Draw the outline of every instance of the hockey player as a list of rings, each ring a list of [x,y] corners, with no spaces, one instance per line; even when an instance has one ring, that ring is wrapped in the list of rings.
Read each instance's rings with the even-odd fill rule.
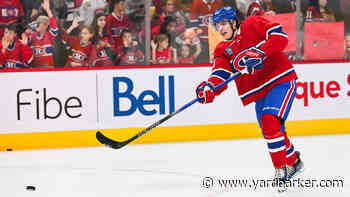
[[[0,47],[0,65],[1,67],[10,68],[20,68],[27,67],[29,63],[30,64],[33,59],[33,55],[31,50],[28,45],[28,37],[23,32],[22,36],[22,40],[18,40],[16,34],[16,24],[12,24],[5,28],[4,34],[1,40]]]
[[[282,31],[282,27],[276,23],[272,23],[259,16],[253,16],[249,17],[240,25],[235,10],[230,7],[224,7],[215,11],[213,15],[213,24],[225,40],[218,44],[214,52],[214,61],[212,71],[208,80],[199,84],[196,90],[197,97],[201,103],[208,103],[213,102],[214,98],[226,89],[227,85],[215,91],[213,87],[228,79],[232,73],[241,72],[241,76],[235,79],[236,86],[240,97],[244,106],[255,102],[255,108],[258,121],[264,137],[267,143],[270,155],[275,171],[275,179],[284,181],[290,179],[303,169],[303,164],[300,159],[299,152],[296,152],[285,131],[285,123],[293,102],[296,92],[295,82],[297,76],[291,63],[287,57],[282,51],[287,45],[287,35]]]

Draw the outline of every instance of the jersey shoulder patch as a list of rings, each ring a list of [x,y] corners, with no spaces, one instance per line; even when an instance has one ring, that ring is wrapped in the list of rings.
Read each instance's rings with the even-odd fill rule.
[[[233,50],[230,46],[230,42],[228,41],[223,41],[219,43],[216,47],[214,53],[214,58],[222,56],[228,57],[232,55],[233,54]]]

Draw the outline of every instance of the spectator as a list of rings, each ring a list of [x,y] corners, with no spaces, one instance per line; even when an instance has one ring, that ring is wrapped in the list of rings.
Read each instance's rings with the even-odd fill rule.
[[[178,34],[177,30],[176,32],[177,23],[176,18],[175,18],[171,16],[167,16],[166,18],[165,16],[164,22],[160,25],[159,29],[159,33],[162,34],[166,34],[168,36],[169,46],[173,47],[177,47],[175,45],[175,39]],[[155,33],[157,32],[152,32]]]
[[[272,10],[272,5],[271,0],[256,0],[250,4],[248,9],[247,16],[264,15],[274,15],[276,14],[275,11]]]
[[[310,0],[310,4],[306,12],[306,21],[310,22],[311,21],[317,21],[330,22],[334,22],[335,20],[335,16],[333,10],[327,6],[328,1],[326,0]]]
[[[208,33],[208,27],[210,20],[211,16],[215,11],[216,10],[224,6],[223,2],[220,0],[193,0],[193,2],[190,10],[191,26],[193,27],[197,27],[201,28],[203,32],[200,36],[202,48],[201,54],[198,57],[196,61],[198,63],[208,63],[209,61],[209,54]]]
[[[21,18],[25,17],[24,16],[24,13],[23,8],[19,0],[0,0],[0,38],[3,36],[4,30],[6,26],[15,23],[19,23]]]
[[[107,16],[107,31],[112,40],[112,44],[116,50],[117,46],[118,47],[117,45],[121,43],[121,39],[120,35],[122,30],[125,29],[134,30],[131,28],[133,28],[130,22],[128,17],[125,14],[125,4],[124,0],[114,0],[112,4],[113,12]]]
[[[180,46],[184,44],[188,44],[189,45],[194,46],[198,43],[200,43],[200,41],[199,37],[202,32],[202,29],[195,27],[191,27],[193,28],[187,28],[184,33],[176,37],[176,43]]]
[[[78,18],[74,18],[71,27],[68,28],[67,31],[63,31],[63,41],[71,52],[69,56],[68,55],[68,60],[65,66],[74,67],[88,66],[93,65],[93,64],[97,57],[96,58],[97,55],[96,48],[91,41],[94,35],[94,31],[92,27],[87,25],[84,25],[80,28],[79,37],[75,36],[71,36],[69,35],[75,28],[79,27],[79,20]]]
[[[117,56],[113,49],[109,43],[109,39],[106,26],[106,16],[107,16],[104,11],[104,9],[97,9],[95,12],[95,16],[91,25],[95,33],[92,39],[94,44],[96,45],[97,55],[96,59],[93,63],[93,66],[108,66],[115,65],[115,63]]]
[[[155,64],[169,64],[172,59],[171,58],[171,47],[169,47],[169,39],[167,35],[163,34],[160,34],[155,37],[155,41],[153,41],[151,42],[152,50],[152,63]]]
[[[174,0],[167,0],[165,1],[166,3],[164,9],[164,10],[160,16],[160,20],[159,18],[160,23],[163,23],[166,17],[167,16],[171,16],[176,19],[177,24],[176,29],[177,34],[180,34],[184,32],[185,28],[185,18],[182,14],[177,8],[175,4],[177,2]]]
[[[0,65],[3,69],[4,67],[9,68],[20,68],[27,67],[31,62],[33,58],[32,50],[29,48],[28,43],[28,38],[26,34],[24,32],[22,35],[22,39],[18,41],[16,34],[16,24],[12,24],[5,28],[3,37],[2,37],[0,45]]]
[[[47,12],[48,16],[39,16],[34,24],[36,25],[35,28],[36,31],[34,32],[30,29],[26,30],[29,34],[30,41],[30,45],[33,51],[34,57],[32,64],[33,67],[53,67],[54,65],[53,49],[54,45],[54,41],[57,36],[59,30],[56,21],[56,19],[51,11],[50,6],[49,0],[44,0],[41,7]]]
[[[107,16],[104,11],[103,9],[99,9],[95,11],[95,16],[91,25],[93,28],[95,33],[93,39],[94,42],[96,42],[101,39],[108,43],[109,39],[109,36],[107,30],[106,22]]]
[[[196,50],[191,56],[191,46],[187,44],[183,44],[181,47],[181,55],[178,59],[177,63],[182,64],[194,64],[195,59],[198,57],[201,51],[201,47],[199,42],[194,46],[196,46]]]
[[[118,54],[120,63],[118,64],[125,65],[130,65],[139,63],[143,63],[144,59],[144,55],[142,51],[142,49],[141,51],[137,42],[132,40],[132,36],[131,32],[127,29],[124,29],[121,34],[122,40],[122,45],[118,46],[117,52]]]
[[[118,58],[116,53],[115,53],[113,48],[111,48],[111,47],[108,42],[107,42],[103,39],[100,37],[98,37],[95,43],[96,47],[96,59],[93,61],[92,66],[111,66],[116,65],[117,59]]]
[[[162,24],[152,27],[151,32],[151,40],[154,40],[157,35],[160,34],[164,34],[168,36],[169,46],[173,46],[174,47],[176,45],[175,40],[177,34],[176,29],[177,24],[175,18],[171,16],[166,16]],[[145,29],[142,29],[144,30],[140,32],[139,36],[139,40],[142,44],[144,42],[145,38]]]

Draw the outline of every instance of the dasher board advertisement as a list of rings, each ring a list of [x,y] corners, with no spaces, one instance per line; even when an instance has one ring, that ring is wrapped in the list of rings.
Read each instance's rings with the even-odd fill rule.
[[[65,71],[63,72],[35,72],[1,73],[0,81],[1,89],[3,93],[0,99],[0,107],[2,111],[0,115],[1,122],[0,127],[0,133],[15,132],[36,132],[53,131],[76,130],[96,128],[97,122],[97,114],[96,71]]]

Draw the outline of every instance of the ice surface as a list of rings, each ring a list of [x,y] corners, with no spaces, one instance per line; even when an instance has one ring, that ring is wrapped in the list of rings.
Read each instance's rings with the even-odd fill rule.
[[[350,135],[335,135],[331,136],[296,137],[291,139],[296,148],[301,151],[306,170],[299,178],[304,179],[341,179],[344,183],[343,188],[290,188],[285,194],[278,194],[274,188],[259,188],[255,190],[251,188],[221,188],[216,181],[220,179],[247,179],[252,180],[271,179],[274,173],[265,142],[261,139],[179,143],[143,145],[129,145],[119,150],[115,150],[105,147],[92,148],[2,152],[0,154],[0,197],[7,197],[93,197],[110,196],[117,197],[121,196],[132,197],[216,197],[237,196],[242,197],[261,196],[320,197],[341,197],[350,196],[349,145]],[[202,184],[203,178],[208,176],[212,177],[215,185],[211,188],[204,188]],[[36,191],[27,191],[25,187],[29,185],[36,186]]]

